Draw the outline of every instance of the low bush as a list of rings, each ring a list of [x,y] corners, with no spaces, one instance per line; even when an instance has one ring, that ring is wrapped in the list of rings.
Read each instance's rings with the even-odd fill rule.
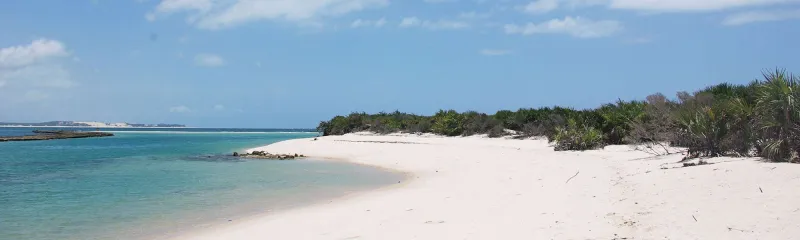
[[[555,144],[554,151],[579,151],[597,149],[604,146],[603,140],[603,136],[601,131],[590,126],[578,124],[573,120],[569,120],[567,126],[563,127],[557,127],[555,136],[550,140]]]

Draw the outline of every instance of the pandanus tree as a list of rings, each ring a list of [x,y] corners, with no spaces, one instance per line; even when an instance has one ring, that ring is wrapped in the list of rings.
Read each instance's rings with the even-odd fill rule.
[[[764,72],[765,81],[757,88],[756,95],[756,99],[757,123],[761,137],[762,155],[769,159],[779,161],[788,161],[793,162],[798,161],[798,152],[800,152],[800,124],[800,106],[797,101],[800,96],[800,79],[790,74],[788,74],[783,70],[778,69],[773,72]]]

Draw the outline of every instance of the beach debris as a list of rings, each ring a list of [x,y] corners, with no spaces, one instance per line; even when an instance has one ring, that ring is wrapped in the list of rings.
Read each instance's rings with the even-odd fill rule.
[[[697,222],[698,221],[696,217],[693,215],[692,214],[693,219]]]
[[[254,151],[250,153],[244,153],[240,154],[236,152],[232,153],[234,157],[253,158],[265,159],[286,160],[290,160],[298,158],[302,158],[306,156],[300,154],[294,153],[296,154],[274,154],[264,151]]]
[[[579,170],[577,173],[576,171],[576,174],[571,177],[570,178],[566,180],[565,184],[568,183],[568,182],[579,174]]]
[[[759,189],[762,194],[763,192],[763,191],[761,187],[759,185]]]
[[[727,227],[728,229],[728,231],[733,231],[733,230],[741,232],[752,232],[754,231],[750,230],[739,229],[731,227]]]
[[[711,164],[704,160],[700,160],[696,163],[689,162],[685,162],[683,163],[683,167],[687,167],[696,166],[706,165]]]

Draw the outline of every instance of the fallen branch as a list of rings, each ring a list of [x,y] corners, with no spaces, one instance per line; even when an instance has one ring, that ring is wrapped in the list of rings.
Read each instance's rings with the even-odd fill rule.
[[[579,174],[579,170],[577,173],[576,171],[576,174],[571,177],[570,178],[566,180],[565,184],[568,183],[568,182]]]
[[[741,232],[753,232],[752,230],[736,229],[737,228],[727,227],[729,231],[731,231],[735,230]]]

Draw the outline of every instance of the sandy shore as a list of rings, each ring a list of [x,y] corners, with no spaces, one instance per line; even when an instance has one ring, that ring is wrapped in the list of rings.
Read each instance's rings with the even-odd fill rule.
[[[277,153],[302,153],[314,157],[348,161],[402,171],[411,174],[409,181],[384,189],[307,207],[231,223],[188,234],[177,239],[505,239],[800,239],[800,165],[764,163],[754,159],[717,158],[708,161],[715,164],[690,167],[674,164],[682,158],[678,155],[654,158],[625,146],[610,146],[604,150],[581,152],[555,152],[543,140],[507,140],[503,139],[349,135],[320,138],[316,141],[301,139],[281,142],[257,149]]]

